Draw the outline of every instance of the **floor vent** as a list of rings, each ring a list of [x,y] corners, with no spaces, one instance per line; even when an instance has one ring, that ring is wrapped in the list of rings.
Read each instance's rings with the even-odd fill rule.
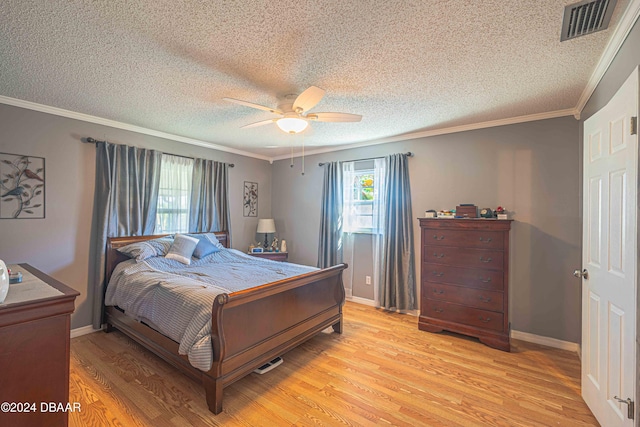
[[[581,36],[593,33],[607,28],[609,24],[617,0],[588,0],[566,6],[564,12],[564,16],[561,37],[561,41],[572,39]]]

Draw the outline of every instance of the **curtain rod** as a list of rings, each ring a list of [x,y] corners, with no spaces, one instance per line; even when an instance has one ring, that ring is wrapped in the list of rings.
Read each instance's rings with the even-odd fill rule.
[[[361,158],[363,159],[350,160],[340,161],[343,162],[352,162],[363,161],[379,159],[385,157],[383,156],[377,156],[379,157]],[[409,157],[413,157],[415,153],[409,152],[405,153],[402,154],[406,154]],[[319,163],[317,164],[321,167],[327,163]]]
[[[106,141],[100,141],[95,139],[91,137],[86,137],[88,138],[83,138],[81,139],[83,143],[89,143],[108,142]],[[162,154],[164,154],[190,159],[195,159],[192,157],[162,152]],[[232,163],[228,164],[229,168],[233,168],[236,166]]]

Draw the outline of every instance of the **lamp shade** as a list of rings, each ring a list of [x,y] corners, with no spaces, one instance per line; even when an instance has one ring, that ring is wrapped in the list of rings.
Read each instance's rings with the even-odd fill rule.
[[[257,232],[258,233],[274,233],[276,232],[275,223],[274,219],[259,219],[258,223]]]

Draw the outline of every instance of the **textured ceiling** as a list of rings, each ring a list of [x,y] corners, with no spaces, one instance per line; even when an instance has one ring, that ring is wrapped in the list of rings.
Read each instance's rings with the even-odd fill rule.
[[[336,111],[363,115],[361,123],[312,123],[303,140],[307,149],[378,140],[402,134],[575,108],[629,0],[619,0],[608,30],[560,43],[563,7],[577,0],[464,0],[430,1],[423,0],[293,1],[99,0],[93,1],[47,0],[2,0],[0,23],[0,95],[82,113],[271,157],[288,154],[292,143],[298,147],[304,138],[283,134],[274,124],[245,130],[241,126],[273,117],[269,113],[222,101],[225,96],[276,107],[278,98],[316,85],[326,90],[325,98],[311,111]]]

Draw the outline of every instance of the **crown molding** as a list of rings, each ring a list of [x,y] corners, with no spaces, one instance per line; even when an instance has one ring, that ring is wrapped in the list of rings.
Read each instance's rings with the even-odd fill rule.
[[[291,155],[283,155],[271,157],[257,154],[183,136],[168,133],[130,124],[41,104],[0,95],[0,104],[4,104],[82,121],[134,132],[198,146],[257,159],[264,160],[271,162],[291,158]],[[328,147],[315,150],[307,150],[305,156],[393,142],[408,140],[486,128],[574,115],[579,119],[579,112],[573,109],[554,111],[465,125],[404,134],[380,139],[345,145]],[[292,157],[300,157],[302,153],[297,153]]]
[[[579,99],[575,109],[578,111],[578,115],[582,112],[588,101],[611,64],[635,23],[640,15],[640,0],[632,0],[625,11],[620,22],[616,28],[597,64],[588,82]]]
[[[573,116],[579,120],[579,112],[573,108],[569,109],[534,114],[483,122],[457,126],[403,134],[386,138],[368,141],[345,145],[335,146],[313,150],[306,149],[305,156],[320,154],[387,143],[436,136],[487,128],[521,123],[570,116]],[[292,155],[273,156],[272,161],[290,159]],[[292,157],[301,157],[302,153],[296,153]]]
[[[96,124],[152,136],[216,150],[229,153],[255,158],[268,161],[273,161],[270,157],[248,152],[204,141],[142,127],[86,114],[72,111],[50,106],[0,95],[0,103],[36,111]]]

